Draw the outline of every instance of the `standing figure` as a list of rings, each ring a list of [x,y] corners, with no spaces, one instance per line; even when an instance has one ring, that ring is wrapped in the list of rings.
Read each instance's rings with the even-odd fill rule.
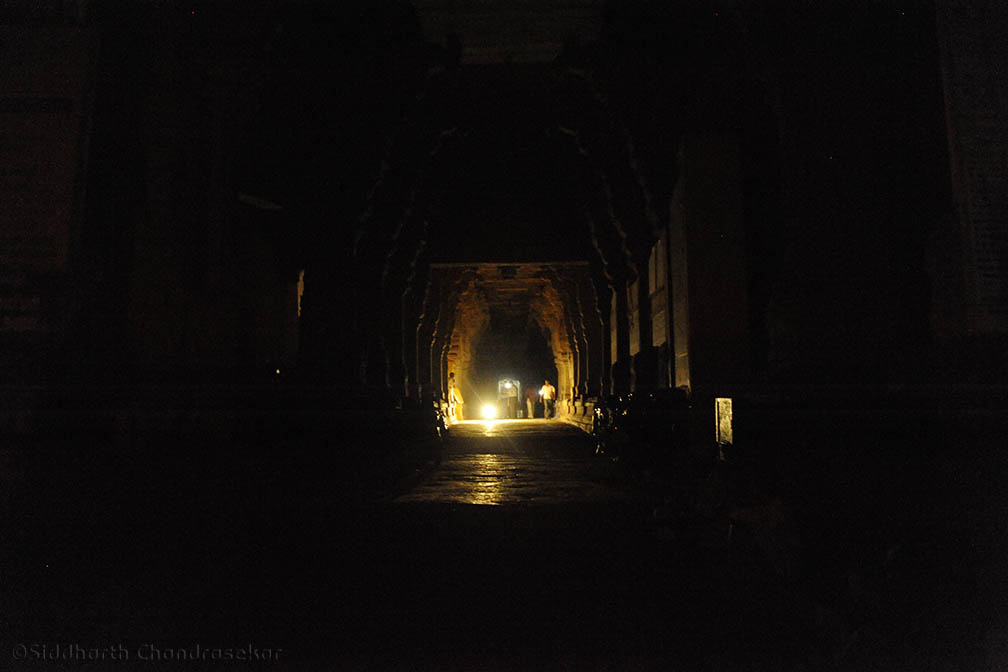
[[[534,412],[537,396],[537,392],[530,386],[525,388],[524,394],[527,413],[526,418],[530,419],[534,417]]]
[[[462,407],[465,404],[456,381],[454,372],[450,372],[448,379],[447,390],[448,394],[449,416],[457,422],[463,420],[463,412]]]
[[[544,419],[551,419],[554,414],[554,406],[556,395],[556,389],[547,378],[540,390],[539,395],[543,402],[544,406]]]

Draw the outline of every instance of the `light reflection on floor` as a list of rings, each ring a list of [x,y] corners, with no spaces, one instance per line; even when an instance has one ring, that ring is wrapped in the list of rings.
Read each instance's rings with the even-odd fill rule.
[[[479,471],[473,483],[470,503],[477,504],[488,504],[492,505],[501,503],[503,474],[501,473],[502,465],[497,455],[492,454],[476,455],[476,467]]]
[[[452,427],[459,427],[469,429],[476,427],[482,427],[487,435],[494,433],[500,434],[504,430],[508,429],[508,425],[524,424],[537,421],[533,419],[482,419],[480,420],[464,420],[453,423]],[[542,419],[537,420],[542,421]]]
[[[449,431],[453,437],[439,467],[410,491],[396,498],[397,503],[445,502],[482,505],[563,503],[576,501],[624,499],[626,495],[592,477],[592,470],[597,468],[590,453],[580,443],[587,439],[580,431],[564,423],[539,419],[500,419],[496,420],[469,420],[453,424]]]

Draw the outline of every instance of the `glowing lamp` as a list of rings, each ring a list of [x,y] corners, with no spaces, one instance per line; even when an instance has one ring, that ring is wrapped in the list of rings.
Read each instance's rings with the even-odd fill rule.
[[[491,404],[485,404],[482,409],[482,416],[486,419],[492,419],[496,418],[497,414],[497,409],[495,405]]]

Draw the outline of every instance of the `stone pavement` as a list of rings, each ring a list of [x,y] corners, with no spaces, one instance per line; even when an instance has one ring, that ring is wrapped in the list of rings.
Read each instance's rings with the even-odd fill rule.
[[[605,466],[591,459],[584,433],[565,423],[533,419],[525,420],[465,421],[452,426],[446,450],[439,468],[417,487],[395,499],[397,503],[442,502],[497,505],[510,504],[557,504],[575,502],[618,500],[636,497],[630,492],[605,482]]]
[[[251,458],[248,446],[222,445],[213,452],[154,450],[133,464],[110,461],[92,469],[93,456],[82,453],[78,463],[41,462],[41,469],[11,455],[5,463],[28,486],[7,494],[0,563],[4,585],[0,610],[2,670],[59,669],[39,661],[12,661],[13,648],[25,644],[78,644],[86,648],[123,646],[137,655],[141,646],[283,649],[283,657],[248,666],[258,670],[783,670],[916,668],[896,665],[915,651],[931,657],[941,654],[922,648],[894,650],[898,633],[876,626],[852,641],[844,623],[823,626],[832,615],[776,575],[751,542],[726,548],[708,540],[660,534],[652,517],[654,502],[593,455],[591,437],[565,423],[536,420],[453,425],[440,462],[402,492],[367,503],[344,496],[339,452],[313,457],[311,487],[306,486],[307,468],[286,468],[306,458],[296,452],[260,450]],[[162,661],[143,670],[219,669],[222,663]],[[848,659],[864,663],[837,669],[832,657],[845,645]],[[93,670],[137,669],[107,660],[87,664]],[[949,637],[972,631],[961,623]]]

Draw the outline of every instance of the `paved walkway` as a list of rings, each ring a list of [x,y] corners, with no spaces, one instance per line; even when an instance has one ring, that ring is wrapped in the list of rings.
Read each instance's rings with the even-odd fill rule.
[[[445,455],[439,468],[424,482],[396,499],[396,503],[443,502],[495,505],[516,504],[554,504],[590,501],[622,500],[632,496],[628,492],[606,484],[605,464],[591,459],[592,444],[584,433],[564,423],[538,419],[532,420],[466,421],[452,426]]]
[[[281,467],[304,458],[279,451],[255,468],[239,469],[225,457],[244,447],[225,445],[216,462],[202,455],[193,479],[166,477],[153,470],[131,488],[108,492],[104,503],[86,508],[70,489],[65,509],[41,511],[40,524],[23,525],[14,556],[0,554],[0,569],[9,570],[0,616],[9,657],[19,643],[71,643],[98,648],[121,644],[138,656],[140,646],[283,648],[284,660],[248,666],[267,670],[554,670],[561,669],[748,670],[804,669],[809,646],[786,598],[743,577],[728,587],[711,555],[655,535],[651,501],[619,486],[587,435],[560,421],[529,420],[453,425],[441,465],[394,500],[351,505],[344,496],[318,501],[315,489],[304,487],[303,468],[285,471]],[[340,462],[335,461],[315,479],[337,492]],[[105,660],[89,670],[132,669],[137,665]],[[35,670],[46,666],[32,662],[9,668],[0,659],[0,669]],[[190,669],[171,661],[149,669]],[[181,470],[189,461],[180,451],[173,463]],[[191,669],[219,669],[208,662]]]

